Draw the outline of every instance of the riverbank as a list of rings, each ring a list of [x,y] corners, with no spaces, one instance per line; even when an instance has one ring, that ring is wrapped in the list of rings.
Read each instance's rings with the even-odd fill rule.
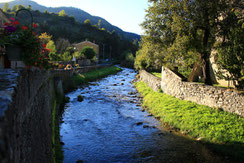
[[[78,86],[83,85],[81,84],[86,84],[91,81],[97,80],[112,74],[116,74],[118,72],[122,70],[120,68],[115,66],[110,66],[112,67],[107,67],[99,69],[98,69],[84,73],[78,74],[79,73],[74,73],[74,75],[70,78],[65,81],[64,82],[64,92],[67,93],[78,88]]]
[[[135,85],[138,91],[143,97],[143,107],[147,108],[148,112],[152,113],[155,117],[159,118],[161,122],[169,125],[176,130],[178,130],[183,134],[187,135],[192,138],[205,143],[209,145],[216,151],[226,156],[233,157],[238,160],[244,159],[244,134],[244,118],[240,117],[237,115],[210,108],[210,107],[199,105],[195,103],[181,100],[165,94],[159,92],[155,92],[148,87],[145,83],[141,82],[136,82]]]

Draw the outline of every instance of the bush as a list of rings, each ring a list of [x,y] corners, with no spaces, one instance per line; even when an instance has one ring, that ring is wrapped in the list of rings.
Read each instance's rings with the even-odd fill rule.
[[[93,59],[96,55],[96,54],[95,50],[91,47],[86,46],[86,47],[83,48],[81,52],[81,54],[82,54],[88,59]]]
[[[133,55],[131,51],[126,51],[122,53],[121,60],[121,66],[127,67],[130,68],[134,68],[135,57]]]

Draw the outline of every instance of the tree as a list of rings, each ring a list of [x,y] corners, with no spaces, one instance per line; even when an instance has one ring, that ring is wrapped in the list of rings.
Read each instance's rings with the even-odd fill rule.
[[[69,40],[63,38],[59,38],[56,42],[56,49],[58,54],[63,54],[70,45],[70,44]]]
[[[27,9],[31,11],[32,10],[32,6],[30,4],[29,6],[28,4]]]
[[[217,59],[216,57],[218,67],[217,76],[221,79],[229,80],[233,80],[234,85],[238,88],[240,89],[244,89],[244,66],[243,68],[244,62],[244,19],[244,15],[240,12],[237,10],[233,8],[231,12],[227,15],[223,21],[224,26],[222,31],[223,39],[220,39],[217,44]]]
[[[48,10],[46,8],[44,11],[45,14],[49,14]]]
[[[57,14],[60,16],[66,16],[66,14],[64,10],[62,10]]]
[[[39,38],[42,42],[42,43],[46,44],[51,41],[52,37],[52,36],[48,34],[45,32],[46,33],[41,33],[41,36],[40,34]]]
[[[84,22],[84,24],[91,26],[91,21],[88,19],[87,18]]]
[[[185,61],[185,58],[189,58],[192,54],[199,55],[201,59],[203,74],[203,76],[205,83],[211,85],[212,83],[210,75],[210,63],[209,59],[218,31],[218,26],[221,14],[225,12],[227,6],[225,1],[221,0],[193,0],[148,0],[151,2],[151,6],[149,6],[145,19],[142,26],[145,30],[147,36],[152,44],[156,43],[160,45],[165,48],[163,56],[165,62],[169,62],[173,65],[178,63],[179,64]]]
[[[7,11],[11,8],[9,8],[9,4],[7,3],[5,3],[3,7],[3,11],[5,12],[9,12]]]
[[[25,9],[26,8],[22,5],[16,5],[14,6],[13,6],[12,10],[15,11],[17,11],[21,9]]]
[[[101,19],[99,19],[97,25],[99,30],[101,27]]]
[[[46,48],[50,50],[49,55],[49,59],[52,61],[56,61],[60,60],[60,58],[56,53],[56,47],[54,41],[51,40],[47,43]]]
[[[83,55],[88,59],[93,59],[96,55],[96,54],[95,50],[91,47],[86,46],[86,47],[83,48],[81,52],[81,54],[85,54]]]

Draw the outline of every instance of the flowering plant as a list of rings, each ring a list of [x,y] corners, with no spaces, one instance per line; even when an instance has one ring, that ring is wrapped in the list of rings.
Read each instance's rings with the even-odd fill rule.
[[[5,23],[3,29],[4,27],[4,32],[0,44],[3,44],[7,46],[10,45],[14,45],[20,47],[22,50],[22,59],[25,64],[29,67],[30,66],[34,66],[42,68],[47,68],[49,67],[48,60],[48,51],[45,44],[42,44],[40,40],[34,31],[34,29],[38,27],[37,26],[36,24],[32,24],[31,27],[26,26],[24,25],[20,25],[20,23],[16,20],[13,18],[9,18],[11,19],[11,23]]]

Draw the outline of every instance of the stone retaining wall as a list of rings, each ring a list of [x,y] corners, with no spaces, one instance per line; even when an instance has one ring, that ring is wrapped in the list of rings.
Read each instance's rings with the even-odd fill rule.
[[[173,72],[167,68],[162,67],[162,75],[161,79],[160,79],[149,73],[143,70],[139,72],[140,80],[144,81],[151,88],[155,91],[157,91],[161,88],[164,93],[168,94],[180,99],[195,102],[202,105],[206,105],[211,107],[223,109],[225,111],[237,114],[244,117],[244,97],[243,93],[230,89],[211,86],[206,85],[197,83],[181,81],[183,80]]]
[[[183,80],[173,72],[167,68],[163,67],[162,68],[162,73],[161,88],[164,93],[174,96],[181,99],[190,101],[195,102],[202,105],[205,105],[216,108],[220,108],[228,112],[235,113],[241,116],[244,116],[244,95],[236,91],[225,88],[216,87],[207,85],[188,82],[181,81]]]
[[[59,102],[62,102],[62,98],[64,97],[63,90],[63,85],[68,78],[69,80],[75,71],[79,73],[88,71],[101,67],[90,66],[92,67],[87,67],[80,70],[42,70],[34,68],[30,70],[22,69],[23,70],[0,69],[0,163],[17,163],[21,162],[28,163],[46,163],[53,162],[52,123],[53,112],[56,108],[55,112],[57,115],[60,111]],[[103,67],[107,66],[100,66]]]
[[[74,73],[71,71],[49,71],[36,69],[28,70],[24,69],[18,72],[18,77],[15,79],[16,83],[13,88],[12,94],[9,96],[12,98],[8,103],[0,118],[0,135],[1,149],[0,162],[11,162],[16,163],[23,162],[28,163],[37,162],[53,162],[53,155],[52,150],[53,146],[52,141],[52,116],[53,110],[57,105],[56,101],[57,91],[61,99],[64,94],[60,95],[60,84],[62,84],[62,78],[68,78]]]
[[[160,89],[161,85],[160,81],[161,82],[160,78],[157,77],[149,73],[144,70],[142,70],[139,72],[140,80],[141,80],[145,82],[145,84],[146,82],[148,86],[155,91],[161,90]]]

